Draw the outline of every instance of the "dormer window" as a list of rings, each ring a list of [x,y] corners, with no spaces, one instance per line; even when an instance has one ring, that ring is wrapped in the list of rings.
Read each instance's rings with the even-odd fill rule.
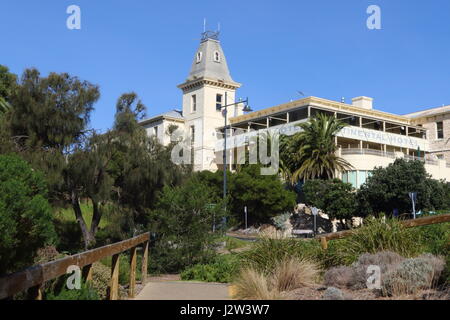
[[[196,63],[200,63],[202,58],[202,53],[203,52],[199,51],[196,56]]]
[[[214,51],[214,61],[216,62],[220,62],[221,57],[220,56],[220,52],[218,51]]]

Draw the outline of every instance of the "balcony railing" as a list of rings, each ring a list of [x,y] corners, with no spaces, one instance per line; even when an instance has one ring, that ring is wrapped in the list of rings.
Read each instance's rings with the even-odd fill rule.
[[[390,152],[385,152],[380,150],[370,149],[352,148],[347,149],[341,149],[341,155],[372,155],[390,158],[393,159],[399,158],[398,153]],[[425,164],[437,166],[439,165],[439,160],[425,159],[422,157],[407,155],[403,155],[403,158],[408,161],[418,160],[426,163]],[[450,163],[447,163],[445,167],[450,168]]]
[[[341,149],[341,154],[344,155],[372,155],[386,157],[390,158],[395,159],[396,157],[395,153],[391,152],[385,152],[380,150],[370,149],[352,148],[348,148],[350,149]]]

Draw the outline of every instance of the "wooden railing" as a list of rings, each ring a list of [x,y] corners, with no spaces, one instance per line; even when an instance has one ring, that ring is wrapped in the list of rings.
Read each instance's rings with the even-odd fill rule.
[[[88,251],[43,264],[34,266],[22,271],[11,274],[0,278],[0,299],[9,298],[20,292],[28,290],[28,299],[42,300],[42,288],[44,283],[48,281],[59,277],[66,274],[68,267],[74,265],[81,268],[83,277],[85,281],[91,281],[93,272],[92,267],[93,263],[98,261],[104,258],[112,256],[111,273],[111,277],[108,295],[108,300],[117,300],[119,297],[119,258],[121,253],[130,250],[130,274],[128,296],[132,299],[135,295],[137,256],[137,248],[143,245],[142,272],[142,282],[145,283],[147,275],[148,249],[150,236],[149,232],[127,240]]]
[[[441,223],[450,222],[450,214],[443,214],[441,215],[435,215],[417,219],[405,220],[400,222],[404,227],[408,228],[421,226]],[[332,240],[341,239],[349,236],[355,231],[359,229],[354,229],[352,230],[348,230],[337,232],[317,235],[315,238],[321,241],[322,248],[327,250],[328,246],[328,241]]]

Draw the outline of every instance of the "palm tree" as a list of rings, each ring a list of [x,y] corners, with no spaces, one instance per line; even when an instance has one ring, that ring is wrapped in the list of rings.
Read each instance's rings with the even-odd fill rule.
[[[292,185],[296,183],[301,179],[330,179],[334,178],[337,172],[341,172],[352,168],[351,164],[344,159],[336,155],[337,147],[335,143],[335,135],[347,125],[333,117],[330,117],[324,114],[318,114],[318,116],[298,125],[303,130],[292,137],[282,139],[282,155],[284,171],[289,173]]]

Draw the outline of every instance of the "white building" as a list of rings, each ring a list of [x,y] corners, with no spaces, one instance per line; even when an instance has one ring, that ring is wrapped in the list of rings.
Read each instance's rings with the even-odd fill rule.
[[[450,145],[450,105],[404,115],[400,115],[379,111],[373,108],[373,98],[361,96],[353,99],[351,104],[314,97],[309,97],[246,114],[243,111],[243,103],[228,110],[228,117],[232,132],[227,144],[230,170],[234,168],[233,159],[237,148],[246,146],[249,140],[245,137],[254,135],[260,130],[279,129],[281,133],[292,134],[296,132],[296,124],[306,121],[317,113],[326,113],[350,124],[337,135],[336,142],[339,147],[338,154],[352,164],[355,169],[341,174],[341,178],[357,187],[364,183],[367,177],[375,167],[388,165],[398,158],[415,159],[419,158],[424,161],[427,171],[436,179],[450,179]],[[177,87],[183,91],[182,110],[170,112],[142,121],[141,125],[145,127],[150,135],[156,134],[160,141],[165,145],[171,142],[167,130],[170,125],[176,125],[192,138],[195,170],[213,170],[222,169],[224,114],[221,106],[235,102],[236,90],[242,85],[232,80],[217,33],[205,32],[202,37],[200,45],[195,55],[189,75],[185,82]]]

